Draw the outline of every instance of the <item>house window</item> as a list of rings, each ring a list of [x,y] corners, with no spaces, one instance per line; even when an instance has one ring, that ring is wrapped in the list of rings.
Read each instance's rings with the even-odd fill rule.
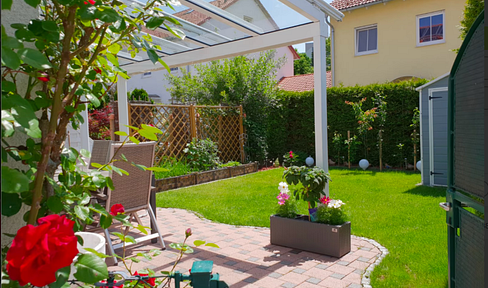
[[[244,20],[250,23],[254,22],[253,21],[253,18],[249,16],[245,15],[243,17]]]
[[[417,46],[421,46],[441,43],[445,43],[444,32],[444,11],[440,12],[436,12],[417,16]]]
[[[145,72],[144,74],[143,72],[142,78],[147,78],[151,77],[151,74],[153,73],[149,72]]]
[[[170,70],[171,72],[178,71],[178,67],[173,67],[175,68],[170,68]]]
[[[356,45],[355,54],[357,56],[369,54],[376,53],[378,52],[377,45],[377,25],[372,25],[364,27],[355,28],[355,47]]]

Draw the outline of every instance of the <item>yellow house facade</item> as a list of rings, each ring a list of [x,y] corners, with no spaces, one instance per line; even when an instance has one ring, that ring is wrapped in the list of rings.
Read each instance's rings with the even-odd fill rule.
[[[456,56],[452,50],[460,47],[461,43],[459,26],[462,19],[465,0],[335,0],[330,4],[346,15],[341,22],[331,21],[334,31],[333,48],[334,52],[333,85],[338,86],[342,85],[346,86],[363,85],[374,83],[382,83],[414,77],[431,79],[449,72]]]

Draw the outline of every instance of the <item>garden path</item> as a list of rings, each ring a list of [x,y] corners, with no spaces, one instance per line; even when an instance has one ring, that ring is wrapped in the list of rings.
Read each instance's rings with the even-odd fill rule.
[[[340,258],[336,258],[269,244],[269,228],[235,226],[217,223],[197,217],[194,213],[185,210],[157,208],[157,218],[167,249],[150,261],[141,257],[142,262],[133,264],[133,272],[139,269],[148,268],[158,271],[170,270],[177,256],[178,251],[168,247],[171,242],[183,242],[186,228],[191,228],[193,234],[187,241],[192,247],[195,240],[203,240],[217,244],[221,248],[214,248],[202,246],[195,248],[194,254],[186,254],[175,269],[187,274],[194,261],[203,260],[210,260],[214,262],[213,273],[220,273],[220,280],[225,281],[231,287],[263,287],[268,288],[279,287],[296,288],[315,287],[349,287],[354,288],[369,287],[369,278],[361,276],[364,274],[368,275],[376,263],[382,259],[388,251],[375,242],[364,238],[352,236],[352,242],[351,252]],[[157,244],[149,244],[127,249],[128,256],[161,247]],[[109,270],[123,270],[120,261],[118,266],[110,266]],[[142,217],[144,224],[148,224],[149,217]]]

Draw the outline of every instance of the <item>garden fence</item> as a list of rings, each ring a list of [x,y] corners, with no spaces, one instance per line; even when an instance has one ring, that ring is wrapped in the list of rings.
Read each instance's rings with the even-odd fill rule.
[[[214,106],[180,105],[142,104],[133,104],[129,103],[129,122],[130,126],[139,127],[143,124],[147,125],[151,124],[160,129],[163,133],[158,135],[158,137],[155,154],[155,166],[171,158],[181,159],[185,155],[184,150],[187,144],[194,138],[201,139],[210,139],[217,144],[219,152],[219,157],[222,162],[235,161],[239,161],[243,163],[245,159],[244,150],[244,144],[243,113],[242,106]],[[137,134],[136,138],[141,141],[149,141]],[[134,131],[131,128],[131,135]]]

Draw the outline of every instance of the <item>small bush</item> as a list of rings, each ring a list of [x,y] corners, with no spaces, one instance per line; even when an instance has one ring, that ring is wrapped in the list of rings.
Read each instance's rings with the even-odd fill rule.
[[[236,161],[230,161],[224,164],[219,164],[218,166],[219,168],[230,167],[235,167],[241,165],[241,163]]]
[[[188,163],[184,160],[179,160],[172,158],[165,161],[162,161],[159,167],[163,168],[168,169],[168,171],[162,172],[155,172],[155,178],[158,179],[162,179],[172,177],[180,176],[189,174],[193,172],[196,172],[194,168],[193,170]]]
[[[216,144],[212,140],[208,139],[203,140],[199,140],[195,138],[191,142],[187,144],[187,148],[183,150],[186,155],[189,164],[191,168],[200,171],[204,171],[216,168],[220,164],[218,154],[218,148]]]
[[[278,204],[276,208],[276,215],[281,217],[290,218],[294,218],[297,216],[298,212],[298,208],[297,201],[291,198],[287,200],[286,200],[284,204],[282,205]]]

